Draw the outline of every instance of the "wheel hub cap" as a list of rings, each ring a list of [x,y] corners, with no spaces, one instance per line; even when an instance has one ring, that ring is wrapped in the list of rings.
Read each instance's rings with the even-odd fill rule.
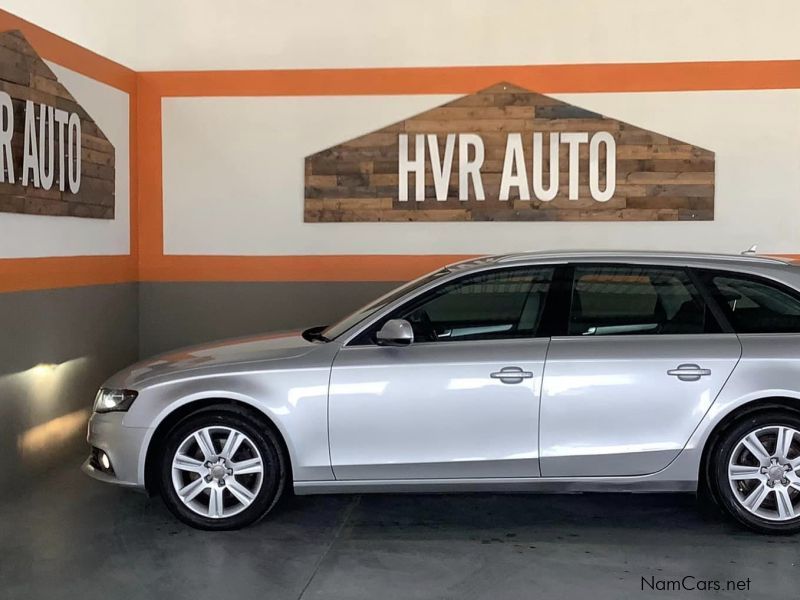
[[[214,464],[209,471],[212,477],[217,480],[224,480],[226,474],[226,470],[224,466],[220,464]]]
[[[769,467],[767,474],[770,480],[774,482],[780,482],[784,477],[785,472],[783,466],[777,464]]]

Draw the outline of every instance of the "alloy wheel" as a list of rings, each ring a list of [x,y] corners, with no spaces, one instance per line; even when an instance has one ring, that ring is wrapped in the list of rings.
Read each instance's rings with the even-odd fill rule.
[[[774,522],[788,521],[800,517],[800,432],[791,427],[775,425],[771,425],[754,430],[746,435],[735,445],[728,464],[728,479],[736,500],[747,511],[763,519]]]
[[[254,442],[243,432],[228,426],[208,426],[193,432],[179,444],[172,461],[172,483],[176,493],[185,506],[199,515],[214,519],[226,518],[241,512],[251,505],[258,495],[264,478],[264,461]]]

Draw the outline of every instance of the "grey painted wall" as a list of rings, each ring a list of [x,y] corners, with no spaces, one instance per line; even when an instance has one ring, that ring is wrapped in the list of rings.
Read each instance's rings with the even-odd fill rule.
[[[329,324],[399,284],[383,282],[240,282],[184,283],[139,283],[140,355],[144,357],[191,344],[261,332],[287,330]]]
[[[77,467],[86,450],[84,443],[86,422],[93,398],[100,383],[112,373],[138,358],[138,300],[136,284],[125,284],[0,294],[0,455],[6,457],[0,470],[0,495],[8,487],[3,484],[14,479],[23,484],[28,483],[38,473],[66,459],[75,461]]]
[[[297,283],[141,283],[0,294],[0,456],[11,457],[0,471],[0,496],[9,488],[5,484],[13,480],[27,484],[56,464],[71,462],[77,469],[88,451],[85,442],[86,423],[97,388],[109,375],[141,358],[186,345],[260,332],[295,329],[330,323],[395,286],[391,283]]]

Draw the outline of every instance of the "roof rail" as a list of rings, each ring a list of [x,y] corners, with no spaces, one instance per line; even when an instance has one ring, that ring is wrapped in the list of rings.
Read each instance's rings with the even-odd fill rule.
[[[505,263],[544,258],[651,258],[684,259],[698,259],[711,261],[746,262],[752,262],[768,264],[792,264],[789,260],[779,257],[749,254],[744,255],[740,254],[646,251],[619,251],[599,250],[595,251],[589,250],[580,251],[576,250],[569,250],[565,251],[538,251],[500,255],[493,257],[496,263]]]

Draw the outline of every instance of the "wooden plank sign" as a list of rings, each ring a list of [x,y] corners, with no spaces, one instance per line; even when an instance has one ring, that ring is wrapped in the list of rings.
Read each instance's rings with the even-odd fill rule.
[[[649,221],[714,220],[715,161],[713,152],[504,82],[370,133],[319,152],[305,158],[305,194],[304,217],[306,222],[401,221]]]
[[[69,92],[19,31],[0,32],[0,211],[41,215],[113,219],[115,208],[115,149],[94,121]]]

